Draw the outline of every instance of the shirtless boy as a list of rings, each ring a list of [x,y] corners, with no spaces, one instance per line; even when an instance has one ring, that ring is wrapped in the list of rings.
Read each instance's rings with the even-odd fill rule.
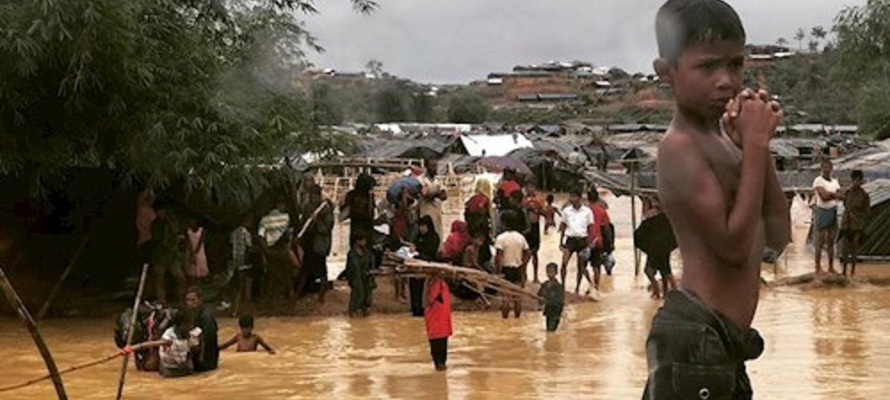
[[[228,341],[220,346],[221,351],[233,345],[237,344],[236,352],[255,352],[259,346],[271,354],[275,354],[275,350],[270,347],[259,335],[253,333],[254,323],[254,318],[250,315],[242,315],[239,319],[240,332],[233,337]]]
[[[655,315],[647,342],[648,380],[643,399],[752,399],[753,393],[745,368],[745,361],[759,357],[763,349],[763,340],[751,326],[759,296],[761,258],[766,246],[781,251],[790,240],[790,214],[770,159],[769,143],[782,116],[780,106],[769,101],[769,94],[742,89],[746,34],[737,13],[721,0],[669,0],[658,12],[656,27],[660,57],[654,64],[659,76],[674,88],[676,110],[668,130],[659,146],[658,161],[659,198],[676,234],[684,266],[680,288],[667,295],[663,306]]]

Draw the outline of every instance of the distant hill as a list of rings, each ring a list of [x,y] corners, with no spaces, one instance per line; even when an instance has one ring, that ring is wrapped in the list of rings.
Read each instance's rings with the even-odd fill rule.
[[[331,71],[304,72],[297,80],[297,84],[308,92],[318,115],[327,118],[324,124],[393,122],[395,118],[403,122],[482,122],[453,120],[459,117],[448,111],[456,104],[480,97],[486,106],[486,120],[509,124],[532,123],[542,124],[575,121],[602,124],[625,123],[649,123],[664,124],[669,121],[673,107],[671,90],[653,75],[631,74],[617,68],[598,68],[589,63],[576,61],[568,63],[553,62],[539,65],[517,66],[511,71],[490,73],[487,77],[464,85],[437,86],[410,81],[383,73],[379,77],[364,73],[339,73]],[[787,123],[822,123],[845,124],[855,123],[850,110],[839,96],[830,94],[832,87],[829,75],[830,53],[796,54],[781,46],[750,46],[746,72],[746,86],[751,87],[766,87],[781,100],[786,109]]]

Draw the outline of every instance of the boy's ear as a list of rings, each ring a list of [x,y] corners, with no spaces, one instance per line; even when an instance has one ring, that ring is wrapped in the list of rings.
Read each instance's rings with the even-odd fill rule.
[[[661,81],[669,84],[673,86],[673,68],[671,68],[670,63],[666,59],[662,58],[657,58],[653,63],[653,67],[656,73],[659,77]]]

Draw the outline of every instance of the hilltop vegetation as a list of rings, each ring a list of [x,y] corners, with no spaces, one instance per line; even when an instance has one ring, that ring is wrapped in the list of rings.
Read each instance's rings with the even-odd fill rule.
[[[792,37],[797,46],[796,55],[752,64],[747,68],[746,85],[753,87],[764,86],[780,98],[786,109],[786,123],[858,124],[861,132],[879,139],[890,138],[890,57],[890,13],[890,0],[873,0],[863,6],[847,8],[839,14],[832,29],[815,26],[808,31],[798,28]],[[601,123],[667,123],[671,114],[670,90],[651,81],[618,70],[609,72],[609,79],[622,93],[604,96],[588,83],[572,83],[571,90],[578,100],[541,106],[530,106],[509,98],[499,89],[481,82],[439,88],[398,79],[384,74],[379,79],[367,80],[317,79],[316,90],[327,93],[323,103],[339,117],[329,121],[338,123],[351,122],[365,123],[382,122],[477,122],[483,114],[488,121],[510,124],[529,123],[553,124],[570,120]],[[778,38],[776,46],[787,49],[790,40]],[[382,71],[382,63],[374,62],[377,71]],[[452,112],[462,107],[461,113]]]

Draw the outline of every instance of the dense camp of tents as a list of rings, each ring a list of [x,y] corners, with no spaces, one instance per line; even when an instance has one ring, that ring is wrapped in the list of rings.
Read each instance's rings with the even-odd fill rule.
[[[351,129],[357,140],[352,157],[366,159],[417,159],[438,161],[440,173],[498,172],[499,166],[521,164],[533,173],[534,182],[543,189],[557,191],[577,187],[578,182],[603,187],[618,195],[656,193],[655,178],[657,147],[666,126],[636,124],[597,126],[574,123],[559,125],[506,126],[499,124],[476,125],[392,124]],[[872,181],[866,187],[872,196],[872,215],[863,255],[890,257],[890,220],[890,141],[871,142],[856,135],[856,126],[797,125],[781,127],[780,137],[772,142],[771,149],[782,186],[789,195],[811,196],[813,179],[819,174],[818,163],[823,158],[832,158],[835,164],[835,174],[843,184],[848,184],[850,172],[855,169],[863,170],[867,181]]]

